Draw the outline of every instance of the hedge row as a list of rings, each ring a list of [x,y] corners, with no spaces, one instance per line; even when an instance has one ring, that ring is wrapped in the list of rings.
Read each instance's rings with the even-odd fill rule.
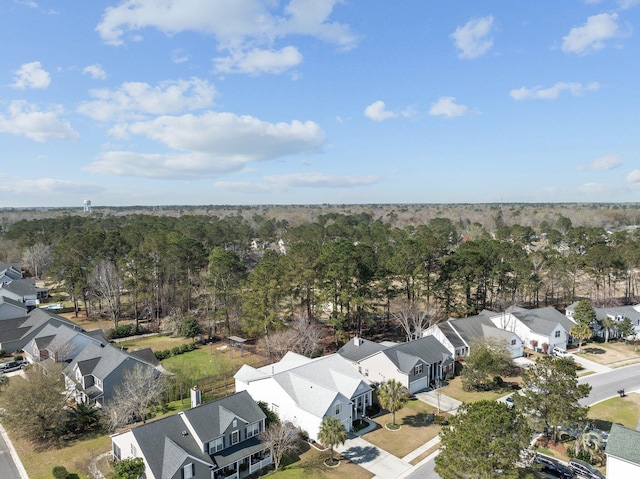
[[[160,360],[186,353],[192,351],[196,349],[196,343],[186,343],[180,346],[176,346],[170,349],[164,350],[155,351],[154,353],[157,359]]]
[[[116,339],[123,338],[139,334],[144,334],[148,332],[144,327],[139,326],[136,332],[134,324],[125,324],[119,326],[115,328],[109,329],[106,334],[109,339]]]

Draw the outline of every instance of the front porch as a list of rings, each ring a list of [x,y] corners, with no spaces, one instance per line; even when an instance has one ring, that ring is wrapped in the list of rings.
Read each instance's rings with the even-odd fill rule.
[[[270,449],[265,447],[257,438],[252,438],[247,441],[241,443],[234,447],[223,450],[213,455],[212,458],[219,467],[212,475],[212,479],[242,479],[272,464],[272,458]],[[253,444],[246,444],[250,442]]]

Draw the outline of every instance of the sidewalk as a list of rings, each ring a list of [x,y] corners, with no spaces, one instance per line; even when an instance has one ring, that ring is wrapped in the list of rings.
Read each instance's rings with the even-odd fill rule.
[[[609,371],[612,369],[609,367],[584,358],[576,355],[572,353],[568,354],[574,359],[576,363],[580,364],[582,367],[595,373],[600,373]]]

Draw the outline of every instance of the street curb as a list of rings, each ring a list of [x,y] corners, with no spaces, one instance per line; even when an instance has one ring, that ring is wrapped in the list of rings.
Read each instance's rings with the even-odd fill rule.
[[[30,479],[12,443],[3,426],[0,423],[0,434],[6,443],[10,454],[12,459],[15,464],[22,479]]]

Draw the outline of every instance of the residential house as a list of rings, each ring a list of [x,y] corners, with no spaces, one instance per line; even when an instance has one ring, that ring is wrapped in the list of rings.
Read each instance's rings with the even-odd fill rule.
[[[39,304],[41,299],[48,297],[48,289],[37,287],[34,279],[28,278],[30,279],[19,279],[0,283],[0,296],[22,303],[30,307],[35,307]]]
[[[391,379],[397,380],[412,393],[427,389],[432,386],[438,384],[448,372],[453,373],[454,362],[451,353],[433,336],[428,336],[410,342],[388,345],[373,342],[357,337],[353,338],[339,350],[338,354],[347,359],[357,366],[358,370],[370,383],[381,383]]]
[[[20,279],[22,279],[21,267],[19,263],[0,263],[0,283],[4,283]]]
[[[247,392],[243,391],[209,403],[197,405],[186,411],[133,428],[128,431],[111,436],[113,458],[117,461],[128,458],[141,457],[145,463],[145,479],[198,479],[243,478],[271,464],[272,458],[269,448],[261,441],[259,434],[265,430],[265,414]]]
[[[19,309],[13,308],[20,316],[0,320],[0,349],[10,352],[20,351],[44,328],[48,325],[63,325],[77,331],[82,331],[81,327],[76,325],[65,318],[37,308],[25,314],[26,309]],[[7,303],[6,297],[4,302]]]
[[[635,430],[629,429],[618,424],[613,424],[610,431],[605,451],[606,457],[606,477],[610,479],[624,479],[636,477],[640,477],[640,432]]]
[[[13,319],[19,317],[23,317],[27,315],[28,309],[24,304],[24,303],[16,301],[7,297],[0,296],[0,321],[9,319]]]
[[[469,355],[474,342],[481,340],[494,341],[504,343],[512,358],[523,357],[524,349],[522,339],[514,332],[498,328],[489,318],[501,314],[488,310],[484,310],[478,315],[462,318],[451,318],[446,321],[437,324],[430,327],[424,332],[424,336],[433,336],[442,343],[456,360],[461,359]]]
[[[596,322],[592,325],[595,335],[602,338],[606,337],[606,333],[600,322],[607,316],[616,323],[621,322],[626,317],[630,320],[634,328],[636,337],[640,337],[640,304],[630,305],[594,308],[596,316]],[[575,308],[578,302],[574,302],[566,308],[565,315],[572,319]],[[609,338],[618,338],[620,335],[618,330],[615,326],[609,330]]]
[[[49,323],[43,328],[22,348],[25,354],[25,358],[32,362],[41,361],[47,359],[52,359],[57,362],[69,362],[79,354],[87,345],[92,343],[98,346],[103,347],[108,344],[108,340],[94,337],[77,328],[71,328],[64,324],[60,323],[54,324]]]
[[[87,402],[102,406],[112,399],[116,389],[123,381],[127,373],[138,367],[153,369],[153,373],[158,376],[162,373],[155,365],[142,359],[138,355],[134,355],[110,345],[98,344],[90,341],[69,363],[63,371],[67,391],[78,402]]]
[[[575,323],[553,307],[527,309],[516,307],[510,307],[504,312],[489,317],[492,323],[498,328],[515,333],[522,340],[524,347],[530,347],[540,351],[552,352],[555,347],[566,350],[571,341],[570,332]]]
[[[372,404],[372,389],[364,377],[356,371],[350,361],[337,354],[311,359],[289,351],[279,362],[257,369],[244,364],[234,376],[236,391],[247,391],[255,401],[265,401],[274,412],[284,421],[288,421],[306,431],[311,439],[317,440],[320,426],[324,418],[332,416],[338,417],[347,431],[351,431],[353,421],[363,416],[367,406]]]

